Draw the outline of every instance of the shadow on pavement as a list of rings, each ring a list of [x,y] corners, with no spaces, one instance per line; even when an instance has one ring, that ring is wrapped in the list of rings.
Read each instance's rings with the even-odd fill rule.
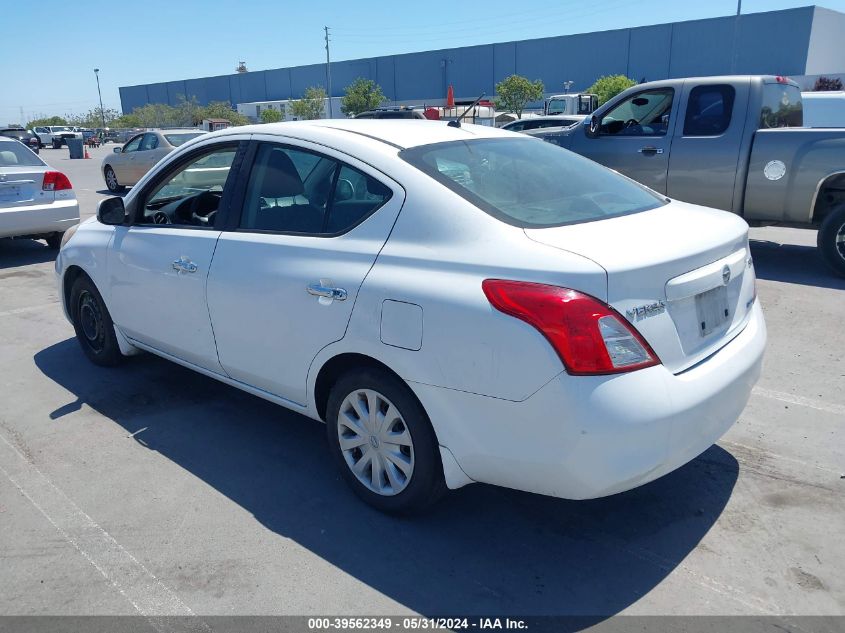
[[[412,610],[428,615],[586,615],[597,621],[627,608],[660,583],[696,546],[724,510],[738,476],[738,462],[725,450],[714,446],[685,467],[635,491],[593,501],[571,502],[476,484],[451,493],[427,515],[410,519],[389,518],[360,503],[340,478],[326,448],[323,425],[154,356],[134,357],[117,370],[91,366],[72,338],[38,352],[33,359],[41,372],[77,397],[50,414],[56,420],[86,404],[125,429],[146,448],[156,451],[237,503],[269,529],[298,543],[334,566]]]
[[[50,248],[41,240],[3,238],[0,241],[0,270],[10,268],[42,263],[55,260],[58,251]]]
[[[768,241],[751,240],[750,244],[756,273],[759,279],[836,289],[845,289],[845,279],[836,275],[822,261],[815,247],[791,244],[784,244]]]

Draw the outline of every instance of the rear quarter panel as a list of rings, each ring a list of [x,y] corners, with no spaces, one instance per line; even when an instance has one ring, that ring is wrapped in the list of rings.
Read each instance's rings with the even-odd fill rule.
[[[755,135],[750,158],[744,202],[744,218],[751,220],[771,220],[787,222],[808,223],[812,221],[812,210],[818,188],[821,182],[832,174],[845,172],[845,129],[820,129],[791,128],[781,129],[758,130]],[[781,161],[786,167],[785,175],[774,181],[765,175],[764,169],[771,161]]]

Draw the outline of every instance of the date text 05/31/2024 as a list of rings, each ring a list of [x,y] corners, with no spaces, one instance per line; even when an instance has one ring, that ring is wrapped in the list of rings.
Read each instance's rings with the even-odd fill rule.
[[[308,629],[312,631],[331,630],[389,630],[394,629],[398,631],[426,630],[524,630],[528,628],[526,622],[520,619],[502,618],[450,618],[404,617],[400,618],[384,617],[346,617],[326,618],[308,618]]]

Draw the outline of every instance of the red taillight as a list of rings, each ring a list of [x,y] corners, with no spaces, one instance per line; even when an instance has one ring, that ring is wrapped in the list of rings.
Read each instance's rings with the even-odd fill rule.
[[[657,365],[660,361],[649,345],[631,325],[611,307],[592,297],[567,288],[527,282],[487,279],[482,284],[483,291],[493,307],[504,313],[522,320],[534,327],[544,335],[554,348],[569,373],[579,375],[620,373]]]
[[[44,174],[42,189],[46,191],[55,191],[72,189],[71,183],[67,177],[63,173],[54,171],[49,171]]]
[[[789,79],[788,77],[780,76],[776,76],[776,79],[777,83],[783,84],[787,84],[789,83]]]

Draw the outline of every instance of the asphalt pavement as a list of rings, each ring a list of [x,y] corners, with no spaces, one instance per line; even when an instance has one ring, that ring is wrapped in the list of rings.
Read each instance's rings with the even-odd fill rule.
[[[427,516],[401,520],[381,515],[356,500],[335,471],[320,424],[148,354],[131,359],[118,369],[97,368],[85,360],[59,307],[53,275],[54,253],[38,241],[0,241],[0,614],[141,614],[145,615],[320,614],[583,614],[845,615],[845,362],[845,279],[833,277],[816,259],[812,230],[754,229],[752,248],[770,336],[763,375],[741,419],[718,444],[681,469],[639,489],[600,500],[570,502],[476,484],[453,492]],[[42,158],[71,178],[86,218],[107,193],[98,165],[114,145],[91,150],[91,160],[69,160],[66,150],[42,149]]]

